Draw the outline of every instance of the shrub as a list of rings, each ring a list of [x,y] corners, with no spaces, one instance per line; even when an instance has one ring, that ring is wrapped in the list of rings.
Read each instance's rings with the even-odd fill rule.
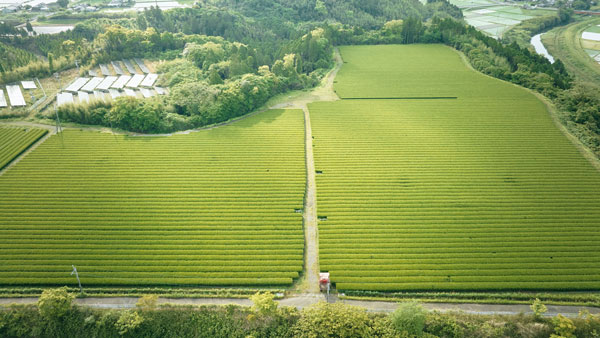
[[[422,335],[426,320],[426,310],[415,301],[412,302],[400,303],[398,308],[390,315],[392,323],[398,332],[407,333],[411,335],[420,336]]]
[[[346,305],[342,303],[337,303],[331,304],[323,302],[319,302],[303,310],[299,319],[294,329],[295,337],[354,337],[358,338],[371,337],[371,333],[370,320],[365,310],[358,307]]]
[[[45,318],[51,320],[57,319],[62,317],[71,309],[74,296],[67,292],[67,287],[61,287],[63,288],[44,290],[39,298],[37,305],[40,315]]]
[[[143,319],[137,312],[133,311],[123,311],[119,317],[119,318],[115,324],[115,327],[118,331],[120,335],[124,335],[131,332],[141,325],[143,321]]]
[[[551,334],[550,338],[577,338],[574,334],[576,328],[572,320],[565,317],[558,313],[558,316],[553,319],[554,328],[555,334]]]
[[[542,318],[543,314],[547,311],[547,307],[538,299],[540,298],[536,298],[533,303],[530,307],[531,309],[534,313],[534,317],[538,320]]]
[[[258,292],[256,294],[250,297],[253,303],[251,310],[255,313],[259,315],[270,315],[276,312],[279,303],[274,301],[274,296],[271,292],[266,292],[262,293]]]
[[[425,325],[425,331],[434,335],[441,337],[449,337],[456,338],[464,336],[464,331],[461,326],[457,323],[456,318],[450,315],[444,314],[440,314],[439,312],[435,312],[428,316]]]

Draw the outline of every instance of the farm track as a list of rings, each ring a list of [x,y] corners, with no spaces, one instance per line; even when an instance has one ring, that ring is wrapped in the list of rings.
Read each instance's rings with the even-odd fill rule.
[[[315,295],[319,295],[319,274],[320,270],[319,266],[317,212],[316,182],[313,151],[312,132],[308,103],[320,101],[334,101],[339,99],[333,90],[333,85],[335,77],[343,63],[338,49],[336,47],[334,56],[335,62],[335,66],[332,70],[323,80],[321,85],[307,95],[303,95],[291,101],[270,108],[280,108],[289,108],[302,109],[304,114],[305,126],[305,145],[306,167],[306,188],[303,212],[303,220],[305,248],[304,255],[304,266],[303,277],[296,289],[300,292]]]
[[[529,305],[515,305],[468,303],[421,303],[425,308],[431,311],[448,312],[460,312],[485,315],[498,314],[507,315],[532,314]],[[139,298],[135,297],[87,297],[74,300],[78,305],[106,309],[125,309],[134,308]],[[252,302],[248,299],[228,298],[159,298],[158,303],[163,304],[188,305],[198,306],[207,305],[225,305],[232,304],[242,306],[251,306]],[[560,314],[569,317],[576,317],[581,310],[586,310],[593,314],[600,314],[600,308],[584,306],[546,305],[548,310],[545,316],[551,317]],[[370,312],[391,312],[395,310],[398,303],[394,302],[351,300],[337,300],[339,302],[364,308]],[[315,294],[304,294],[285,298],[278,301],[280,306],[289,306],[301,309],[324,299],[323,295]],[[33,304],[37,303],[37,298],[0,298],[0,305],[17,304]]]

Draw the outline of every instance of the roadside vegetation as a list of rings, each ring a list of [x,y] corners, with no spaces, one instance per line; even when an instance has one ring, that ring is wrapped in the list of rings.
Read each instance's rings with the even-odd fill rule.
[[[10,306],[0,312],[0,335],[7,338],[18,337],[209,337],[282,337],[322,337],[359,338],[376,337],[387,338],[410,337],[450,337],[454,338],[471,337],[534,337],[538,338],[555,337],[593,337],[600,329],[600,318],[583,312],[576,318],[569,318],[559,315],[554,318],[544,318],[545,306],[537,301],[532,304],[534,315],[472,315],[460,313],[428,312],[416,302],[401,303],[396,311],[389,314],[367,312],[363,309],[340,303],[329,304],[320,302],[300,310],[279,306],[270,293],[258,293],[251,297],[254,305],[250,307],[230,306],[177,306],[157,303],[157,296],[149,295],[141,297],[134,309],[105,310],[73,305],[73,297],[64,289],[45,290],[35,306]]]
[[[600,297],[597,293],[591,292],[486,292],[387,292],[360,290],[348,290],[339,298],[346,299],[371,300],[382,301],[397,301],[401,302],[413,299],[421,302],[436,303],[473,303],[496,304],[530,304],[532,299],[539,299],[546,304],[561,305],[600,306]]]

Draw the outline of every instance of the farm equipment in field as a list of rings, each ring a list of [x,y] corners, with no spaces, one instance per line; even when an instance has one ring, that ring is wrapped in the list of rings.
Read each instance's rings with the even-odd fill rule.
[[[319,275],[319,283],[320,291],[322,292],[326,292],[328,297],[329,294],[330,288],[330,274],[327,272],[321,272]]]

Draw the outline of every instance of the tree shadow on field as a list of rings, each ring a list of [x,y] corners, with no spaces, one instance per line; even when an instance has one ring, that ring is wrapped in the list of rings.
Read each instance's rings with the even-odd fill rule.
[[[233,122],[230,126],[238,127],[243,128],[250,128],[262,123],[269,124],[275,122],[279,118],[285,113],[287,109],[274,109],[272,110],[267,110],[259,112],[254,113],[254,115],[239,121]],[[298,110],[298,114],[301,114],[303,112],[300,110]]]

